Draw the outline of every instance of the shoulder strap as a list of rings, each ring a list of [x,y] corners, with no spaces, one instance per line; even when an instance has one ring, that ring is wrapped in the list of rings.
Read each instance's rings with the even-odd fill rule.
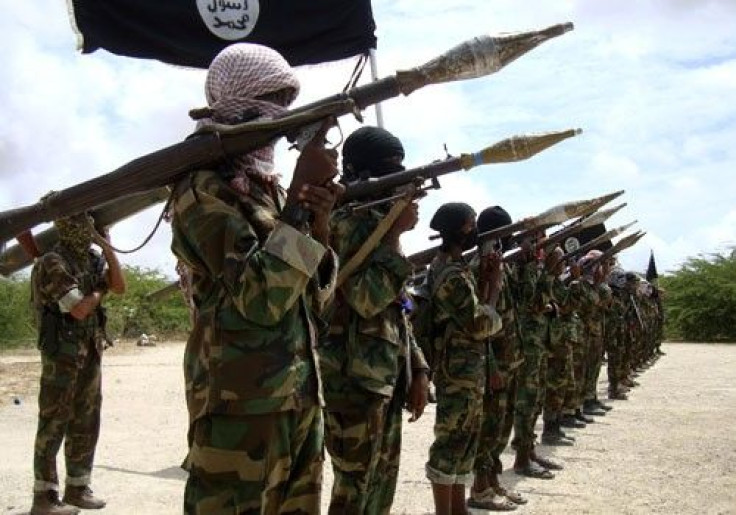
[[[410,195],[407,195],[395,202],[388,214],[381,220],[376,228],[370,235],[357,251],[340,270],[338,274],[336,285],[338,287],[356,270],[377,246],[392,226],[398,217],[414,198]]]

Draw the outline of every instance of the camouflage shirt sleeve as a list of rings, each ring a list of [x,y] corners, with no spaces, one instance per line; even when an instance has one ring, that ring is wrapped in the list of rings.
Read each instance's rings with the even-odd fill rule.
[[[537,315],[543,313],[545,308],[545,289],[546,285],[545,280],[545,273],[540,272],[537,261],[530,261],[519,266],[519,306],[524,310],[533,315]]]
[[[476,294],[475,286],[469,277],[459,271],[450,273],[443,283],[439,286],[433,298],[438,312],[438,321],[452,320],[455,325],[454,330],[470,339],[481,340],[494,334],[501,329],[501,323],[499,315],[487,305],[480,302]]]
[[[68,269],[64,259],[58,254],[54,252],[48,252],[38,259],[34,276],[35,283],[34,288],[36,297],[41,304],[46,304],[57,303],[72,290],[79,287],[77,280]]]
[[[179,195],[174,205],[174,218],[172,222],[173,240],[172,249],[177,256],[186,258],[188,264],[213,280],[222,282],[236,309],[246,320],[266,326],[276,325],[304,293],[327,249],[317,241],[288,225],[276,220],[274,227],[262,244],[250,217],[245,216],[235,200],[229,202],[225,200],[233,195],[213,172],[200,172],[192,180],[191,186]],[[217,298],[208,300],[217,303]]]
[[[344,282],[340,287],[340,291],[345,300],[358,315],[365,319],[371,318],[386,310],[399,296],[411,272],[411,266],[408,260],[394,249],[381,242],[355,271]],[[331,223],[331,242],[342,264],[347,263],[375,229],[381,218],[380,214],[374,212],[358,215],[351,215],[339,210],[333,217]]]
[[[423,370],[428,371],[430,368],[423,353],[421,349],[418,345],[415,339],[412,336],[411,341],[411,366],[413,371]]]

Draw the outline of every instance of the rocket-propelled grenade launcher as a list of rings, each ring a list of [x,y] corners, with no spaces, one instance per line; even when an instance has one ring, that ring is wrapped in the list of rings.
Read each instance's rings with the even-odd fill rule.
[[[214,167],[228,156],[243,154],[263,146],[280,137],[285,137],[298,142],[300,132],[327,118],[353,114],[360,119],[360,111],[369,106],[400,95],[407,95],[424,86],[480,77],[494,73],[547,40],[561,35],[573,29],[573,23],[563,23],[540,30],[492,37],[486,36],[474,38],[455,47],[425,64],[301,107],[273,120],[252,122],[234,126],[210,126],[184,141],[136,159],[109,173],[55,193],[42,202],[0,213],[0,241],[5,241],[41,223],[82,212],[116,199],[168,185],[192,170]]]
[[[593,214],[607,203],[622,195],[625,191],[622,190],[605,195],[589,199],[564,203],[553,207],[541,213],[495,229],[478,234],[478,246],[482,247],[485,242],[504,238],[520,231],[535,231],[563,223],[574,218],[583,217]],[[438,245],[410,255],[408,259],[416,268],[428,265],[439,249]],[[515,251],[513,251],[503,259],[513,258]]]
[[[411,169],[394,173],[378,178],[370,178],[356,181],[346,184],[346,190],[341,198],[341,202],[348,203],[368,197],[373,198],[379,198],[402,186],[413,183],[419,180],[426,181],[432,181],[443,175],[462,170],[469,170],[477,166],[488,164],[513,162],[525,160],[564,140],[575,136],[581,133],[582,129],[570,129],[568,130],[525,135],[517,135],[500,141],[475,153],[465,154]]]
[[[102,205],[89,211],[98,227],[109,227],[159,202],[166,200],[170,193],[168,188],[164,187],[120,199]],[[32,236],[28,230],[26,236],[35,246],[35,252],[29,253],[27,249],[29,245],[13,245],[0,254],[0,274],[7,276],[31,265],[35,253],[41,255],[51,250],[59,240],[57,228],[52,227]]]

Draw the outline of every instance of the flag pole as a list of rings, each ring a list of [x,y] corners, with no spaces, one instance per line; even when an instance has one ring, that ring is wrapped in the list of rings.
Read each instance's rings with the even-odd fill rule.
[[[376,52],[376,48],[369,48],[369,58],[371,74],[371,78],[374,83],[378,80],[378,74]],[[384,128],[384,123],[383,116],[382,107],[380,102],[375,104],[376,123],[378,127]]]

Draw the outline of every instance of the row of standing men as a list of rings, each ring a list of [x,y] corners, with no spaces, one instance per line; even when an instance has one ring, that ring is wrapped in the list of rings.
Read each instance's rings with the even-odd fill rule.
[[[550,477],[556,464],[534,452],[534,424],[544,405],[545,437],[562,439],[560,425],[572,415],[583,419],[595,400],[595,383],[603,354],[603,325],[594,323],[614,296],[603,292],[605,266],[590,277],[565,283],[557,249],[543,257],[532,240],[523,243],[520,261],[503,264],[499,250],[469,263],[463,254],[475,245],[478,231],[511,222],[501,208],[490,208],[477,217],[465,203],[445,203],[429,222],[443,242],[427,274],[428,304],[412,298],[407,286],[413,272],[398,240],[418,223],[417,203],[408,203],[388,227],[383,226],[390,206],[354,211],[336,205],[343,187],[337,180],[337,151],[324,148],[325,125],[300,154],[288,189],[280,187],[271,145],[227,161],[217,169],[196,171],[175,186],[171,204],[172,251],[191,274],[191,293],[196,312],[184,356],[185,391],[189,418],[185,513],[319,513],[324,446],[330,453],[335,474],[329,513],[388,513],[395,494],[401,444],[402,410],[407,407],[415,421],[425,408],[430,374],[437,390],[437,420],[425,472],[432,485],[437,513],[465,513],[468,506],[510,510],[527,499],[500,486],[501,454],[514,427],[515,472],[534,477]],[[110,268],[102,274],[94,257],[69,257],[63,237],[57,252],[38,260],[34,273],[34,290],[40,311],[51,306],[63,344],[52,352],[41,338],[44,360],[35,463],[34,513],[76,513],[74,506],[97,509],[105,505],[89,488],[99,426],[100,394],[100,320],[96,310],[105,292],[124,292],[119,266],[108,243],[98,238]],[[257,45],[235,44],[220,53],[209,68],[205,86],[208,108],[199,112],[198,125],[231,124],[282,114],[298,94],[299,83],[289,65],[274,51]],[[400,141],[382,128],[365,127],[348,136],[343,147],[341,182],[403,170],[404,149]],[[631,368],[647,357],[630,336],[636,328],[615,332],[620,357],[608,346],[609,368],[615,370],[614,394],[621,397]],[[59,501],[55,459],[63,437],[67,444],[67,505]],[[465,483],[475,477],[469,500],[465,498]],[[418,333],[430,337],[414,338],[410,317]],[[380,227],[382,238],[370,238]]]

